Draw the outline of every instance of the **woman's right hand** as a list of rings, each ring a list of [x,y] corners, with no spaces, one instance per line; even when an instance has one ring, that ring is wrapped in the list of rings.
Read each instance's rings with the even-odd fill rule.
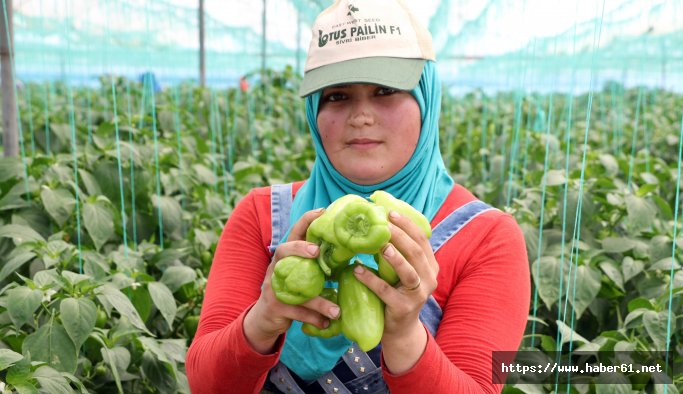
[[[324,211],[323,209],[307,211],[294,225],[286,242],[279,245],[266,272],[260,297],[244,318],[244,332],[248,341],[256,351],[262,354],[272,353],[275,343],[279,337],[289,329],[293,320],[310,323],[322,329],[329,325],[329,319],[336,319],[339,315],[339,306],[319,296],[299,305],[288,305],[277,300],[271,286],[271,278],[275,263],[284,257],[293,255],[308,258],[317,258],[319,251],[318,245],[305,241],[307,230],[312,221],[321,215]]]

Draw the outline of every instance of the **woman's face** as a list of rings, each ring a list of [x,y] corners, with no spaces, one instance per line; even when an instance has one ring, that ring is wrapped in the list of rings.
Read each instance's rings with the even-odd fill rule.
[[[419,105],[409,92],[376,85],[362,84],[351,84],[323,89],[317,120],[323,146],[328,157],[336,170],[354,183],[365,185],[377,184],[388,179],[396,173],[408,162],[416,147],[420,135],[421,121]]]

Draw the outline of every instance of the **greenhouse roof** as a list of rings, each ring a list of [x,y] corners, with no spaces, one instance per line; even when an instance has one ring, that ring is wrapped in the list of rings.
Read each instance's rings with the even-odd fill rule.
[[[573,2],[529,0],[523,2],[508,0],[473,1],[427,0],[405,0],[432,33],[442,76],[450,84],[461,84],[485,76],[480,74],[515,66],[517,70],[534,69],[544,74],[553,74],[558,69],[572,69],[580,73],[592,68],[604,71],[605,75],[622,74],[625,67],[643,75],[632,82],[663,80],[683,70],[683,7],[680,1],[654,0],[650,1],[624,0],[606,2],[579,0]],[[152,69],[163,82],[197,78],[198,60],[198,1],[178,0],[145,1],[141,0],[37,0],[14,3],[15,39],[18,77],[26,79],[67,77],[72,80],[86,81],[104,73],[138,74]],[[281,68],[288,64],[301,71],[310,38],[310,28],[315,17],[331,1],[313,0],[204,0],[207,80],[215,84],[234,84],[239,76],[267,67]]]

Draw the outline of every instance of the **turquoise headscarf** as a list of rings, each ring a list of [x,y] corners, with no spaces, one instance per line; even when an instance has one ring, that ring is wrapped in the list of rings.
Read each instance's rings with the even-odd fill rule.
[[[346,194],[356,194],[366,198],[376,190],[385,190],[400,199],[407,202],[420,211],[431,221],[451,190],[454,182],[446,170],[439,148],[439,120],[441,101],[441,85],[433,62],[429,61],[425,65],[419,83],[411,92],[420,106],[421,118],[421,131],[415,151],[407,164],[397,173],[386,181],[373,185],[361,185],[353,183],[338,172],[330,162],[324,150],[317,124],[317,117],[321,92],[314,93],[306,97],[306,113],[316,152],[316,158],[310,177],[297,193],[292,205],[290,224],[295,223],[306,211],[327,206],[333,201]],[[301,332],[301,322],[295,321],[287,332],[280,360],[300,377],[306,380],[313,380],[331,370],[344,352],[352,343],[343,336],[326,339],[308,336]]]

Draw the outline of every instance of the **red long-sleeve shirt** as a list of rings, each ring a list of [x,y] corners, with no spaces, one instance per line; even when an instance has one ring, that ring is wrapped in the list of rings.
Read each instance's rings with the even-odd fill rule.
[[[515,351],[519,346],[528,316],[530,293],[529,268],[524,240],[520,228],[509,214],[494,210],[483,213],[464,227],[434,255],[440,265],[438,285],[433,295],[443,310],[443,317],[435,338],[430,335],[424,353],[413,368],[401,374],[391,374],[385,369],[382,373],[391,393],[498,393],[503,386],[492,384],[491,367],[492,351]],[[262,356],[249,345],[243,331],[243,320],[246,312],[258,299],[266,270],[271,258],[268,248],[271,240],[270,201],[270,187],[253,189],[237,206],[225,226],[217,247],[208,281],[198,330],[186,358],[186,372],[193,393],[251,393],[260,391],[270,369],[278,362],[285,335],[279,339],[274,353]],[[454,210],[475,198],[470,192],[456,184],[432,222],[432,228]],[[293,185],[294,194],[303,183]]]

